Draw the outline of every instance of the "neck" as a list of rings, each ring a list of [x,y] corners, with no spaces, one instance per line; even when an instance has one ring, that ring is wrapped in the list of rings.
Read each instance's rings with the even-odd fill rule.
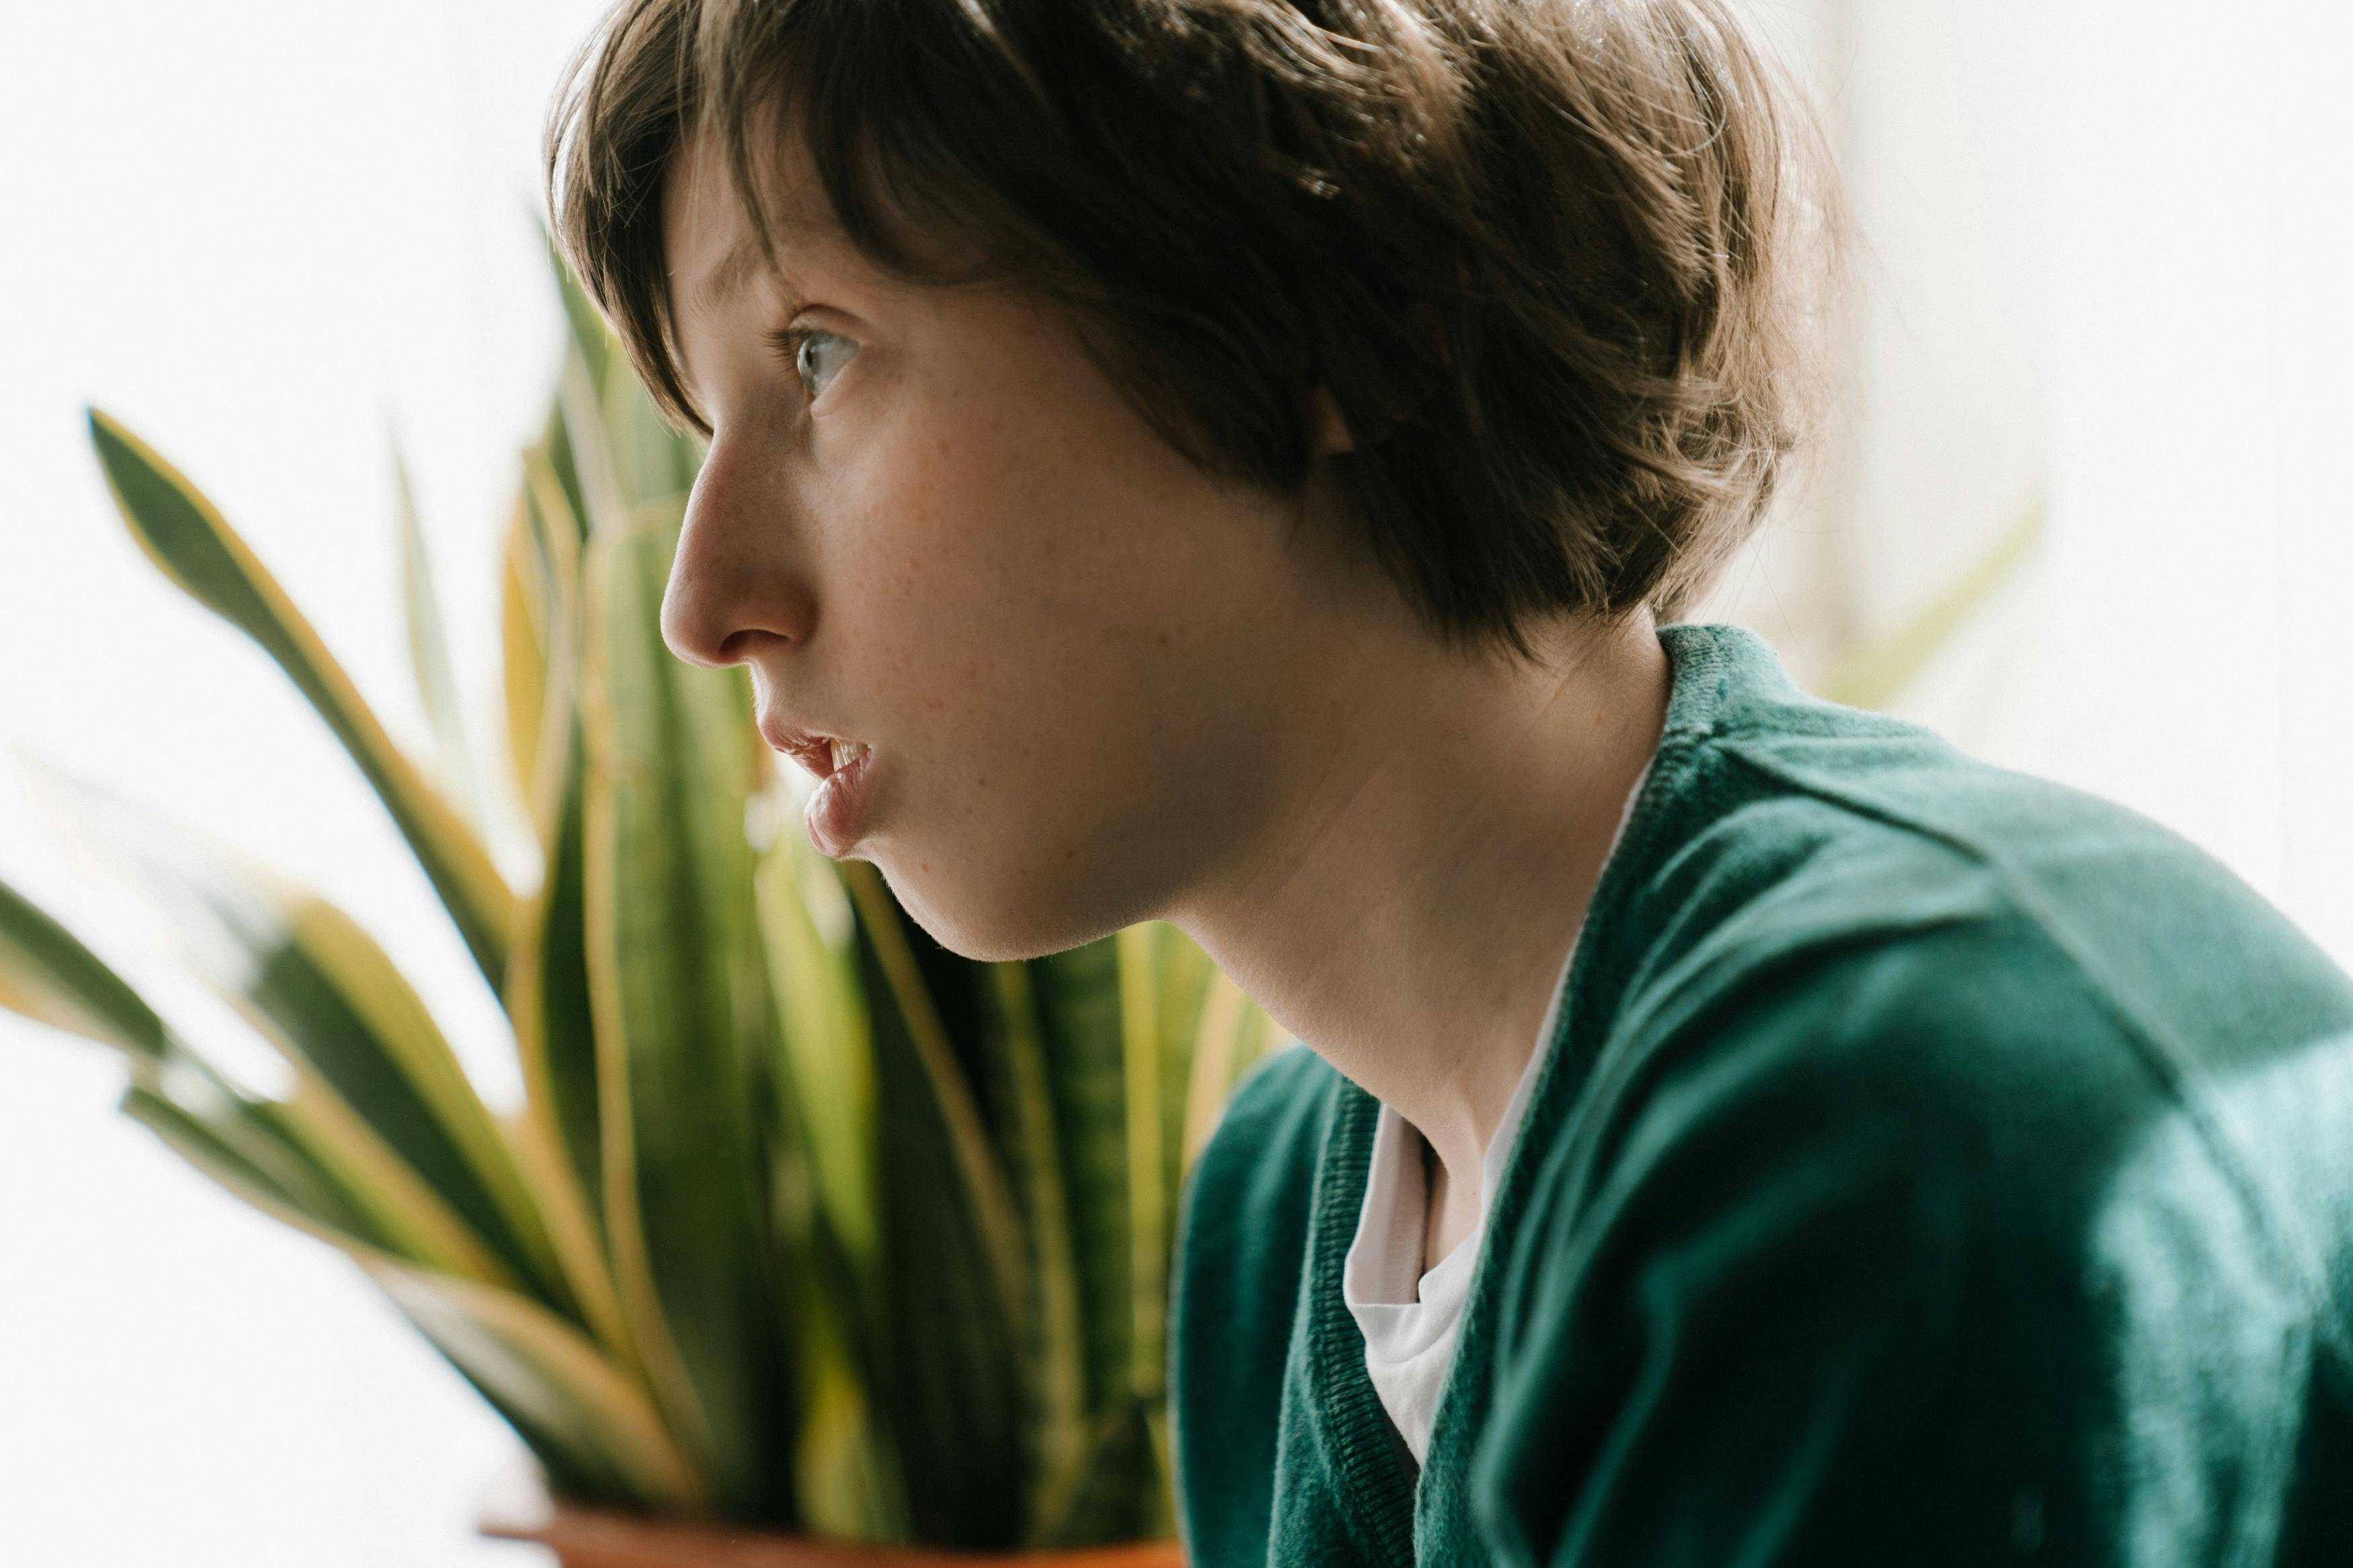
[[[1481,1160],[1525,1067],[1632,788],[1658,743],[1670,685],[1669,663],[1646,611],[1615,625],[1580,623],[1552,634],[1536,666],[1441,651],[1416,625],[1388,625],[1343,638],[1282,718],[1283,742],[1261,774],[1265,807],[1227,874],[1210,879],[1175,918],[1282,1025],[1421,1131],[1443,1166],[1454,1225],[1433,1226],[1433,1238],[1465,1228],[1477,1205]]]

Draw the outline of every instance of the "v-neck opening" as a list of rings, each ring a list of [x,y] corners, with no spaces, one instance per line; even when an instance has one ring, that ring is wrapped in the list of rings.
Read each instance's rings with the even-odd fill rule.
[[[1343,1295],[1345,1267],[1366,1192],[1380,1100],[1341,1077],[1317,1172],[1307,1240],[1305,1290],[1310,1416],[1332,1464],[1345,1516],[1375,1560],[1407,1567],[1414,1563],[1421,1485],[1427,1475],[1463,1469],[1464,1453],[1492,1391],[1475,1382],[1487,1375],[1502,1264],[1492,1243],[1510,1245],[1536,1144],[1558,1124],[1576,1077],[1589,1069],[1595,1041],[1586,1038],[1584,993],[1608,939],[1609,914],[1640,879],[1648,826],[1680,778],[1687,752],[1713,731],[1724,683],[1725,655],[1704,627],[1670,626],[1660,630],[1673,668],[1668,709],[1653,760],[1631,795],[1614,852],[1606,862],[1554,995],[1551,1028],[1536,1047],[1542,1056],[1524,1117],[1477,1239],[1480,1247],[1456,1334],[1456,1350],[1437,1402],[1426,1463],[1419,1467],[1379,1398],[1365,1363],[1365,1342]]]

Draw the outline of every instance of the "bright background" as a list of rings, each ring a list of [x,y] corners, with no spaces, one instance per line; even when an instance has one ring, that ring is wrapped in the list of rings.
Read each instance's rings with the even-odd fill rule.
[[[1841,416],[1820,483],[1776,536],[1729,576],[1719,605],[1768,631],[1812,680],[1895,630],[2038,500],[2047,521],[2036,552],[1901,704],[1983,754],[2116,796],[2203,843],[2353,962],[2353,722],[2352,508],[2340,471],[2353,449],[2353,102],[2335,70],[2353,51],[2353,9],[2330,0],[1753,0],[1821,98],[1869,244]],[[409,451],[469,699],[491,731],[494,545],[522,445],[541,416],[560,331],[533,230],[540,112],[593,0],[427,0],[363,6],[270,0],[121,0],[105,6],[0,0],[0,739],[172,810],[265,857],[361,916],[431,999],[495,1099],[515,1093],[496,1012],[390,827],[339,752],[261,655],[161,582],[113,520],[78,419],[96,401],[157,442],[216,497],[315,620],[398,732],[421,738],[397,613],[387,433]],[[470,1537],[475,1500],[517,1445],[343,1261],[224,1197],[112,1110],[121,1073],[100,1053],[0,1018],[0,1555],[37,1563],[530,1568],[541,1554]],[[46,840],[11,778],[0,777],[0,874],[131,947]]]

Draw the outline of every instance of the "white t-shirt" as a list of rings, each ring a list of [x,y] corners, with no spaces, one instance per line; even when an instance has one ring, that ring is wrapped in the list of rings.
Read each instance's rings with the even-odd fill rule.
[[[1379,1110],[1359,1225],[1344,1265],[1343,1296],[1365,1340],[1366,1370],[1375,1391],[1419,1464],[1423,1462],[1492,1204],[1535,1081],[1546,1058],[1583,925],[1579,925],[1526,1064],[1482,1159],[1479,1219],[1466,1237],[1429,1271],[1421,1272],[1429,1198],[1421,1134],[1385,1102]],[[1609,855],[1612,857],[1649,772],[1647,765],[1628,795]]]
[[[1343,1294],[1365,1340],[1366,1369],[1377,1394],[1419,1463],[1423,1461],[1492,1202],[1535,1079],[1548,1051],[1534,1049],[1485,1152],[1481,1170],[1479,1219],[1470,1233],[1428,1272],[1422,1272],[1428,1198],[1421,1134],[1386,1103],[1378,1113],[1366,1194],[1355,1238],[1344,1264]],[[1538,1043],[1551,1037],[1564,989],[1557,983]]]

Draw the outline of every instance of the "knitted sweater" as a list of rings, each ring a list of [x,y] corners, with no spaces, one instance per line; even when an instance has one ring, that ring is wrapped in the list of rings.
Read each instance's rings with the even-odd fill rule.
[[[1173,1415],[1181,1522],[1194,1565],[1547,1564],[1550,1568],[2353,1563],[2353,985],[2273,909],[2201,852],[2119,807],[1968,760],[1926,731],[1805,697],[1761,642],[1731,627],[1664,627],[1675,676],[1661,750],[1590,910],[1542,1070],[1492,1211],[1425,1467],[1418,1470],[1370,1386],[1340,1279],[1362,1194],[1378,1103],[1303,1047],[1271,1058],[1240,1089],[1187,1189],[1173,1323]]]

